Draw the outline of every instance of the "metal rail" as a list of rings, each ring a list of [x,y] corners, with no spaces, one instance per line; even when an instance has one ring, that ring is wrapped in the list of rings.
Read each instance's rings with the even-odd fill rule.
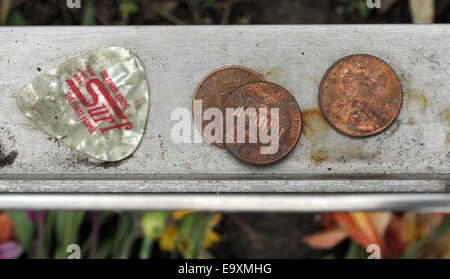
[[[1,194],[0,199],[1,208],[8,209],[50,210],[54,209],[83,210],[117,210],[121,211],[158,210],[188,210],[211,211],[252,211],[307,212],[361,211],[382,211],[386,210],[399,212],[403,211],[426,212],[450,212],[450,194],[429,194],[425,196],[421,194],[345,194],[308,195],[290,194],[223,194],[219,195],[205,194],[100,194],[93,195],[79,194]]]

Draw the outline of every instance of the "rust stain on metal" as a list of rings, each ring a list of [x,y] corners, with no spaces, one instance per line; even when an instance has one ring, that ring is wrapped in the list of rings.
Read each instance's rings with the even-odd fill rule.
[[[418,93],[421,92],[416,89],[413,89],[410,94],[410,99],[418,103],[421,107],[421,112],[424,113],[427,111],[428,101],[428,100],[424,93]]]
[[[366,151],[363,143],[354,141],[344,144],[334,144],[328,141],[331,129],[329,124],[319,108],[309,108],[302,111],[303,125],[303,134],[310,144],[311,148],[310,152],[312,161],[313,160],[317,165],[326,161],[332,162],[337,161],[363,161],[375,159],[379,156],[381,151],[376,151],[375,153],[371,154]]]
[[[309,79],[319,87],[320,86],[320,82],[318,80],[311,76],[308,76]]]
[[[317,163],[323,162],[327,160],[329,156],[328,151],[326,146],[326,142],[330,132],[330,127],[319,108],[310,108],[302,111],[303,123],[303,132],[305,136],[311,145],[311,159]]]
[[[280,160],[289,154],[296,145],[300,137],[302,126],[302,116],[299,107],[295,100],[289,92],[283,88],[275,84],[268,82],[254,82],[243,86],[237,89],[224,103],[222,110],[226,117],[240,118],[245,121],[245,143],[238,142],[237,137],[237,125],[238,121],[233,121],[234,125],[234,138],[227,138],[225,145],[228,150],[234,155],[244,161],[253,164],[269,164]],[[257,143],[250,143],[249,140],[252,132],[249,128],[249,121],[257,121],[258,127],[256,133],[260,134],[263,130],[266,134],[271,134],[274,121],[278,122],[279,129],[278,146],[277,150],[264,155],[261,151],[263,147],[269,147],[272,143],[262,143],[259,138],[254,135],[257,139]],[[261,107],[267,109],[267,114],[266,119],[261,119],[260,111]],[[225,113],[228,108],[232,108],[238,111],[235,115],[229,115]],[[274,108],[278,109],[278,116],[276,117],[271,113]],[[253,109],[255,115],[251,116],[250,109]],[[227,119],[225,123],[229,123]]]
[[[283,68],[279,66],[275,66],[275,67],[270,68],[264,72],[266,77],[274,78],[278,78],[287,75],[287,71],[283,69]]]
[[[447,110],[442,111],[442,114],[441,112],[443,119],[450,121],[450,108],[445,109]]]
[[[329,156],[328,154],[328,150],[323,148],[324,149],[317,149],[313,148],[311,152],[311,158],[317,163],[321,163],[327,160],[328,160]]]
[[[259,74],[250,69],[239,66],[228,66],[216,70],[207,75],[199,84],[194,94],[192,108],[194,120],[198,128],[205,138],[211,142],[221,147],[225,146],[221,143],[217,143],[207,135],[203,133],[203,128],[207,126],[213,120],[203,120],[202,115],[209,108],[216,108],[221,109],[224,102],[231,94],[235,90],[241,86],[251,82],[262,81],[264,80]],[[202,101],[202,109],[195,108],[195,101]],[[196,112],[201,112],[201,115],[196,115]]]
[[[319,108],[309,108],[302,111],[302,114],[304,122],[304,128],[303,132],[308,139],[313,139],[326,137],[329,133],[330,127]]]
[[[313,83],[319,87],[320,87],[320,82],[314,77],[306,73],[304,73],[300,74],[301,77],[305,77],[312,81]]]
[[[347,135],[361,137],[373,135],[386,129],[393,123],[400,111],[403,97],[402,89],[399,78],[390,66],[382,60],[376,57],[368,55],[352,55],[344,58],[335,63],[328,71],[325,75],[320,86],[320,105],[325,117],[331,125],[341,132]]]

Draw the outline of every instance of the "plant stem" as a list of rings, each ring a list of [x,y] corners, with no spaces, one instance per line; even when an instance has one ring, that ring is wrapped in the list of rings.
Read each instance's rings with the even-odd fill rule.
[[[155,242],[149,239],[144,239],[141,247],[140,254],[140,259],[150,259],[153,247],[153,243]]]
[[[90,260],[91,259],[95,258],[96,253],[98,244],[100,227],[100,217],[101,213],[99,212],[93,212],[92,215],[92,221],[91,240],[91,246],[89,256]]]
[[[46,212],[36,212],[37,233],[37,237],[34,244],[33,253],[33,257],[34,259],[38,259],[42,258],[42,250],[44,242],[45,233],[46,217]]]

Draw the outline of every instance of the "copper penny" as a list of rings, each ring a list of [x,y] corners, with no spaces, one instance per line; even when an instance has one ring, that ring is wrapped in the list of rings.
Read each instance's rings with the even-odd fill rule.
[[[204,127],[215,119],[207,120],[203,120],[202,114],[209,108],[216,108],[221,109],[224,102],[234,90],[241,86],[251,82],[262,81],[264,80],[259,74],[247,68],[238,66],[229,66],[227,67],[219,68],[209,74],[201,81],[196,90],[193,99],[193,111],[194,121],[203,136],[211,142],[221,147],[225,146],[221,143],[217,143],[208,135],[203,132]],[[195,107],[195,103],[200,100],[202,103],[202,108],[200,109]]]
[[[320,89],[320,105],[322,111],[329,123],[339,131],[347,135],[361,137],[373,135],[382,131],[391,125],[399,113],[402,103],[403,94],[400,80],[392,68],[384,61],[376,57],[368,55],[353,55],[344,58],[335,63],[328,71],[321,82]]]
[[[267,164],[275,162],[287,156],[293,149],[297,143],[300,137],[302,126],[302,121],[301,112],[293,96],[285,89],[275,84],[268,82],[253,82],[236,89],[224,103],[222,111],[225,117],[224,124],[226,132],[225,141],[225,145],[228,150],[237,157],[246,162],[254,164]],[[242,129],[241,135],[245,135],[245,140],[239,139],[239,129]],[[240,117],[244,125],[238,125]],[[229,130],[235,130],[230,135]],[[226,125],[230,122],[230,118],[232,125]],[[266,138],[269,134],[271,139]],[[230,110],[235,112],[230,114]],[[263,134],[265,139],[261,138]]]

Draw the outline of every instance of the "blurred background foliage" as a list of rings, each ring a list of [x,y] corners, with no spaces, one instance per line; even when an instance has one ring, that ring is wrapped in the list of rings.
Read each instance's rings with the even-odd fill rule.
[[[71,9],[67,7],[66,0],[0,0],[0,24],[15,25],[93,25],[97,24],[108,25],[191,24],[328,24],[351,23],[395,23],[428,22],[445,23],[450,22],[450,0],[382,0],[381,9],[369,9],[366,4],[366,0],[279,0],[275,1],[271,0],[94,0],[81,0],[81,9]]]
[[[73,251],[67,248],[74,243],[80,247],[80,258],[105,259],[111,258],[118,259],[138,258],[142,259],[159,258],[231,258],[225,253],[232,248],[222,245],[211,249],[223,239],[217,229],[224,215],[217,213],[196,212],[190,211],[125,213],[99,212],[78,212],[62,211],[40,212],[10,211],[0,213],[0,259],[15,258],[51,258],[62,259],[70,257]],[[443,214],[395,214],[387,212],[370,213],[354,212],[352,213],[327,213],[314,215],[322,225],[322,230],[313,232],[309,235],[295,234],[288,238],[284,234],[272,235],[273,238],[267,238],[264,231],[256,231],[236,214],[226,214],[226,218],[238,224],[236,229],[241,230],[246,234],[242,243],[238,241],[228,241],[227,245],[244,245],[250,247],[261,254],[250,258],[263,258],[270,254],[272,258],[285,258],[285,251],[264,251],[264,242],[280,243],[280,238],[293,249],[322,251],[321,254],[303,254],[307,257],[332,258],[368,258],[374,251],[365,249],[372,244],[379,245],[381,258],[441,258],[450,259],[450,217]],[[296,224],[286,224],[279,230],[288,230]],[[224,231],[225,237],[233,236],[233,232]],[[314,227],[310,222],[303,225]],[[260,220],[263,224],[270,219]],[[237,258],[247,258],[238,254]],[[283,245],[279,245],[278,249],[283,249]]]
[[[366,258],[371,254],[366,251],[367,244],[377,243],[381,248],[382,256],[386,258],[450,258],[450,218],[444,214],[345,213],[303,214],[274,214],[270,213],[250,214],[224,214],[186,211],[162,212],[75,212],[63,211],[41,212],[10,211],[0,213],[0,258],[68,258],[71,252],[66,249],[72,243],[81,247],[81,258],[265,258]],[[65,0],[34,1],[16,0],[0,0],[0,24],[13,26],[32,25],[93,25],[206,24],[328,24],[351,23],[450,23],[450,0],[382,0],[382,9],[368,9],[365,0],[338,0],[334,1],[296,0],[113,0],[81,0],[82,9],[68,9]]]
[[[176,258],[184,258],[189,259],[201,257],[209,257],[206,250],[220,240],[220,236],[214,231],[222,218],[222,214],[185,211],[163,212],[122,213],[101,212],[77,212],[63,211],[41,212],[7,211],[0,214],[0,259],[24,257],[31,258],[52,258],[61,259],[68,258],[72,252],[67,250],[70,245],[74,244],[79,245],[81,252],[81,258],[95,258],[100,259],[111,258],[120,259],[135,258],[148,259],[153,257]]]

